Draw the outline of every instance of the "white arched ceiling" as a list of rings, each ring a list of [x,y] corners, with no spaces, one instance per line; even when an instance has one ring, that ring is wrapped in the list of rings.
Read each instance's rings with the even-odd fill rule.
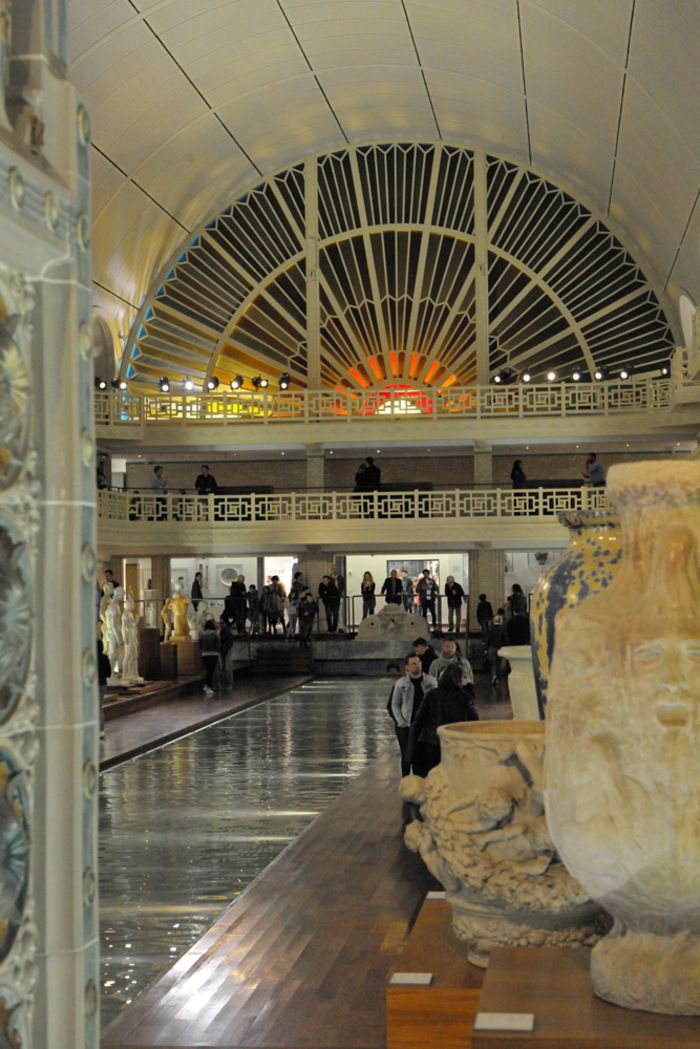
[[[97,302],[114,313],[139,307],[154,272],[189,233],[242,188],[300,158],[352,142],[443,139],[483,147],[535,167],[584,200],[620,230],[659,288],[677,301],[680,286],[700,297],[700,96],[697,69],[700,5],[692,0],[272,0],[69,0],[70,73],[90,107],[93,125],[94,237],[93,263]]]

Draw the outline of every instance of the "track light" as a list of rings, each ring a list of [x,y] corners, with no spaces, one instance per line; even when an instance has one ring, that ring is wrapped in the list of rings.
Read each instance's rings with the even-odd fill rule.
[[[190,377],[186,377],[183,383],[183,387],[185,391],[190,392],[194,389],[194,382]]]
[[[232,390],[240,389],[243,385],[244,381],[243,376],[239,374],[235,376],[231,379],[230,385]]]
[[[668,376],[669,372],[669,370],[667,366],[662,366],[661,371],[661,375],[664,377]]]
[[[503,380],[502,379],[501,373],[497,373],[494,377],[493,382],[496,384],[501,384]]]
[[[546,373],[546,378],[548,382],[552,382],[556,381],[557,376],[555,371],[551,370]]]
[[[116,390],[125,391],[127,388],[127,383],[125,379],[114,378],[111,382],[112,388]]]
[[[161,392],[166,393],[170,392],[170,381],[166,376],[162,376],[159,380],[159,388]]]
[[[522,375],[522,382],[525,383],[529,383],[531,380],[531,374],[527,371],[525,371]]]
[[[576,369],[575,369],[572,374],[572,379],[574,382],[578,382],[581,380],[582,376],[580,370]]]
[[[269,384],[269,380],[258,375],[252,379],[252,383],[254,387],[263,389],[267,388]]]
[[[632,374],[632,367],[623,367],[620,371],[620,380],[626,380],[630,378]]]
[[[290,382],[290,377],[288,373],[283,373],[279,379],[279,386],[281,390],[285,390],[289,388]]]
[[[594,377],[597,381],[601,381],[607,379],[609,373],[609,369],[605,366],[600,366],[595,368]]]
[[[206,381],[206,386],[209,391],[213,391],[217,389],[219,385],[219,380],[217,376],[212,376]]]
[[[104,378],[100,377],[95,377],[94,384],[96,389],[101,391],[106,390],[107,386],[107,382]]]
[[[514,381],[517,377],[517,373],[512,368],[506,367],[502,369],[494,376],[493,381],[496,384],[505,384]]]

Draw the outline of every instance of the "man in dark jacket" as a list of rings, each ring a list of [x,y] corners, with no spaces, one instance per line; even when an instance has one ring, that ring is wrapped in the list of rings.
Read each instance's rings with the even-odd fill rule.
[[[417,638],[413,643],[414,651],[420,660],[423,672],[427,674],[433,662],[438,658],[437,653],[431,645],[424,638]]]
[[[390,574],[385,580],[380,593],[384,595],[387,604],[400,605],[402,600],[403,585],[397,569],[393,569]]]
[[[191,588],[191,598],[192,606],[195,612],[198,610],[199,602],[203,599],[202,584],[202,572],[196,572]]]
[[[225,598],[224,615],[225,620],[230,626],[234,626],[239,634],[245,633],[245,627],[247,604],[247,598],[245,578],[241,573],[230,586],[230,594]]]
[[[366,467],[363,472],[362,485],[365,489],[375,490],[381,483],[381,473],[379,467],[375,465],[373,457],[368,456],[366,460]]]
[[[444,670],[438,682],[438,687],[425,695],[410,727],[407,751],[415,775],[424,776],[440,762],[440,742],[437,729],[441,726],[459,722],[480,720],[474,704],[474,686],[470,683],[464,685],[460,667],[454,663]]]
[[[208,465],[202,465],[200,474],[196,478],[195,483],[195,487],[199,495],[205,495],[217,493],[218,487],[215,477],[210,473]]]
[[[493,618],[493,609],[485,594],[480,594],[476,612],[476,617],[481,629],[482,635],[482,640],[486,643]]]
[[[424,569],[422,575],[417,584],[416,588],[416,592],[420,600],[420,614],[427,619],[429,611],[432,618],[432,628],[436,630],[436,609],[435,604],[436,600],[439,596],[439,589],[435,581],[431,577],[429,569]]]
[[[330,575],[324,575],[318,587],[318,595],[323,604],[326,616],[327,628],[327,633],[333,633],[337,631],[338,623],[338,617],[340,606],[340,594],[337,583],[332,579]]]
[[[446,578],[445,591],[448,610],[448,629],[451,633],[454,627],[455,633],[459,634],[461,625],[462,608],[462,604],[465,594],[462,586],[455,581],[454,577],[451,575]]]

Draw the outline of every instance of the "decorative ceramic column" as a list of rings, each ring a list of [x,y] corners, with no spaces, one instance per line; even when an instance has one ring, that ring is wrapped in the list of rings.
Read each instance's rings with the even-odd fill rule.
[[[46,111],[61,115],[49,136],[61,147],[42,163],[0,141],[0,635],[0,823],[3,890],[0,953],[0,1044],[31,1049],[92,1049],[97,1045],[99,1026],[96,831],[98,772],[95,606],[95,451],[92,420],[89,121],[70,86],[44,62],[41,83]],[[13,24],[35,48],[13,71],[23,75],[42,65],[41,14],[35,3],[15,4]]]

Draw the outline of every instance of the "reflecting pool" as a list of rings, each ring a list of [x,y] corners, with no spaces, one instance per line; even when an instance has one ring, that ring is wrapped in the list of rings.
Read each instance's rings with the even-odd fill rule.
[[[386,708],[390,679],[325,679],[312,682],[104,773],[101,780],[99,852],[102,971],[102,1022],[104,1026],[201,936],[218,915],[395,736]]]

